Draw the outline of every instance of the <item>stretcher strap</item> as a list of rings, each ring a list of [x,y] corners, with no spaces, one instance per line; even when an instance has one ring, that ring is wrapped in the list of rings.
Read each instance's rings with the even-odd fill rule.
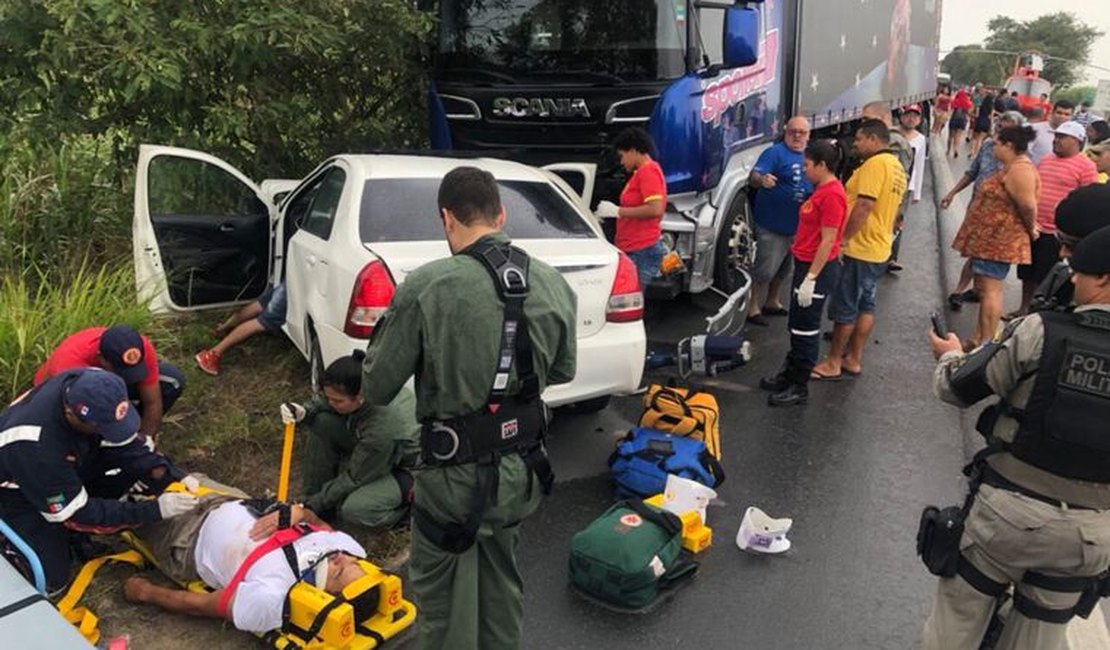
[[[123,562],[142,568],[145,564],[145,560],[139,552],[132,550],[119,553],[98,557],[85,563],[72,583],[64,597],[57,604],[58,611],[67,621],[76,626],[79,632],[91,643],[95,643],[99,640],[98,619],[92,612],[85,607],[78,607],[77,604],[87,589],[96,573],[103,565],[109,562]]]
[[[245,559],[224,589],[217,604],[217,612],[221,618],[226,618],[235,592],[249,570],[260,558],[273,551],[291,546],[295,541],[308,534],[326,529],[313,525],[301,523],[295,526],[278,530],[269,538],[257,546]],[[297,574],[297,568],[294,564],[293,569],[295,579],[300,577]]]

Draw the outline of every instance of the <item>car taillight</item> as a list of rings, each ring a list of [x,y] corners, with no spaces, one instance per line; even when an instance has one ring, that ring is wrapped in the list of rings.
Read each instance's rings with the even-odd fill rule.
[[[344,329],[345,334],[354,338],[368,339],[381,316],[385,313],[394,294],[395,285],[385,265],[380,261],[373,261],[366,265],[358,275],[353,288]]]
[[[606,312],[606,321],[611,322],[629,322],[642,319],[644,302],[636,266],[624,252],[618,252],[618,266],[616,275],[610,295]]]

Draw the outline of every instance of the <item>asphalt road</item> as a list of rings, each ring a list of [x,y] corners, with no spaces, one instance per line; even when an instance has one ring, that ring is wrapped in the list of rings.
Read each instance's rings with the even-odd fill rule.
[[[961,466],[976,442],[965,435],[960,412],[934,399],[930,386],[933,362],[925,336],[931,310],[941,306],[942,287],[948,282],[939,265],[936,211],[928,179],[925,200],[910,209],[902,255],[907,271],[885,277],[880,284],[878,323],[859,378],[834,383],[812,383],[809,406],[784,410],[769,409],[757,380],[779,368],[787,346],[786,319],[774,319],[770,327],[749,330],[756,354],[748,366],[715,380],[694,382],[714,392],[722,405],[721,435],[727,481],[719,488],[720,502],[707,515],[714,532],[714,546],[698,558],[702,566],[698,577],[650,615],[619,615],[582,601],[568,590],[566,565],[570,538],[615,500],[605,462],[615,438],[631,425],[641,410],[638,397],[619,398],[601,415],[558,419],[550,449],[560,481],[553,496],[525,526],[521,561],[526,584],[524,648],[668,648],[681,647],[754,648],[913,648],[929,608],[935,584],[914,555],[914,540],[919,513],[925,504],[953,505],[962,497]],[[759,506],[773,516],[794,518],[793,548],[786,556],[762,557],[741,553],[733,543],[743,512],[750,504]],[[700,328],[702,314],[690,300],[654,305],[647,329],[652,341],[671,342]]]

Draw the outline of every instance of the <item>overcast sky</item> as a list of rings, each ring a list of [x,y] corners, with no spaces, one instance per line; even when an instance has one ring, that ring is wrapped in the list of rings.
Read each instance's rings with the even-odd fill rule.
[[[996,15],[1007,15],[1018,21],[1025,21],[1047,13],[1059,11],[1071,12],[1081,20],[1105,32],[1104,36],[1093,46],[1089,62],[1110,69],[1110,3],[1105,0],[1022,0],[944,0],[942,22],[941,49],[946,52],[957,45],[977,43],[982,43],[988,34],[987,23]],[[1086,68],[1086,79],[1093,85],[1100,79],[1110,79],[1110,71]]]

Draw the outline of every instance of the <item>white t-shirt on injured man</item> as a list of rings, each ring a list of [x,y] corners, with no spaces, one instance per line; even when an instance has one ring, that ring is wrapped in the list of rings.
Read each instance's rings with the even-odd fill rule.
[[[200,529],[195,552],[197,571],[204,583],[213,588],[222,588],[228,584],[242,563],[255,547],[262,543],[250,540],[249,532],[256,520],[239,502],[228,502],[208,514]],[[238,587],[231,607],[232,621],[236,628],[247,632],[262,633],[281,627],[284,599],[296,580],[283,551],[275,550],[258,559],[248,571]],[[299,559],[305,560],[318,557],[330,551],[342,551],[358,557],[365,557],[365,551],[355,540],[345,533],[334,531],[312,533],[297,540],[293,545]]]

